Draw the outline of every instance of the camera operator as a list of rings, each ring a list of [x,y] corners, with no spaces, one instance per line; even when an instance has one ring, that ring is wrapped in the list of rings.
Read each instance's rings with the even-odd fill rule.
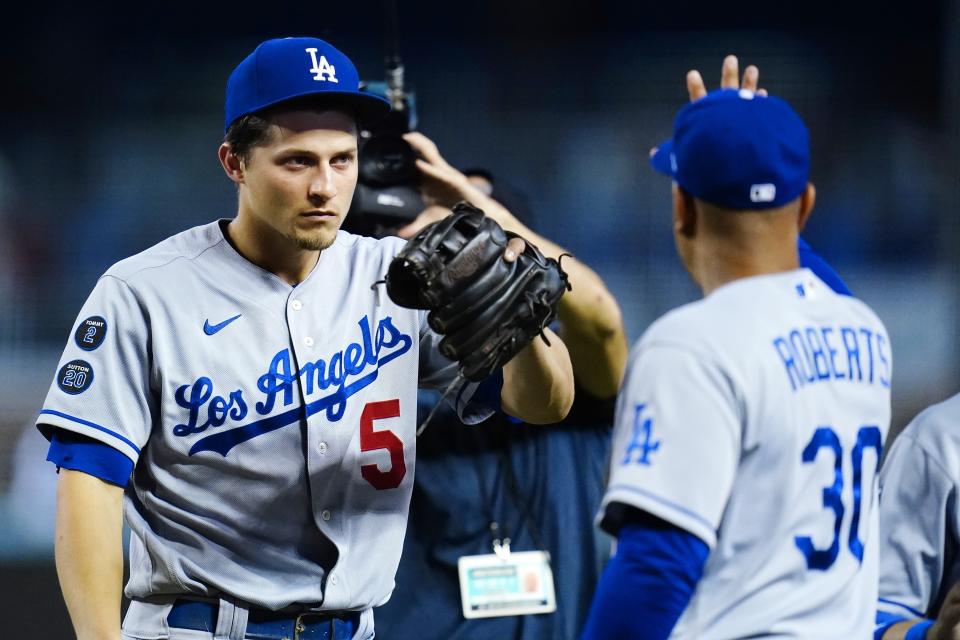
[[[522,638],[572,638],[582,628],[606,551],[606,541],[592,523],[602,495],[615,397],[627,358],[627,344],[618,304],[598,275],[583,263],[567,255],[562,262],[573,288],[560,299],[559,330],[569,351],[577,384],[576,399],[568,419],[556,425],[517,428],[510,417],[501,415],[474,427],[465,426],[443,405],[418,440],[418,463],[409,525],[392,600],[377,610],[378,632],[391,639]],[[419,155],[420,190],[427,207],[414,221],[395,232],[409,238],[423,227],[446,216],[454,203],[463,199],[482,209],[503,227],[527,238],[549,257],[560,259],[565,249],[531,230],[524,202],[498,179],[483,171],[472,171],[469,177],[446,163],[434,143],[418,132],[403,136]],[[461,606],[462,585],[458,586],[458,561],[465,556],[488,555],[495,551],[507,563],[511,552],[546,551],[555,586],[557,611],[540,615],[511,615],[465,619]],[[428,408],[437,401],[428,397]],[[418,623],[430,619],[428,627]]]

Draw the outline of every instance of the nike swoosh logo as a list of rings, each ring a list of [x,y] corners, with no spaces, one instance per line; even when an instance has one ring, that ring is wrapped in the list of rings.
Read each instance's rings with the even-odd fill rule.
[[[214,325],[210,324],[208,319],[205,321],[203,329],[206,335],[211,336],[215,334],[237,319],[243,314],[239,314]]]

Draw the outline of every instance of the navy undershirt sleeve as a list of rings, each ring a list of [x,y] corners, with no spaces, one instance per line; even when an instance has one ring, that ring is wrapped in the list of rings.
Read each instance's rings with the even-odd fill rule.
[[[127,485],[134,466],[132,461],[124,454],[110,446],[92,438],[61,429],[54,429],[51,436],[51,442],[46,459],[59,467],[83,472],[115,485],[122,487]]]
[[[473,401],[481,403],[493,409],[501,409],[501,394],[504,381],[503,376],[502,369],[497,369],[479,384],[473,395]]]
[[[836,293],[842,295],[852,296],[852,292],[834,269],[818,254],[813,249],[804,239],[798,237],[798,249],[800,266],[809,269]]]
[[[691,599],[703,572],[709,549],[706,543],[691,533],[653,516],[642,513],[619,529],[616,553],[605,569],[595,594],[582,639],[655,640],[667,638]]]

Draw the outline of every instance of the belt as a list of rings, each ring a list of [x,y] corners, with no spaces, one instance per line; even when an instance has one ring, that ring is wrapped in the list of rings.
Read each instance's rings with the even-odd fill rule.
[[[334,640],[340,638],[351,638],[359,625],[360,612],[316,613],[309,612],[300,614],[281,613],[253,607],[248,609],[248,621],[246,629],[246,638],[262,640],[275,639],[298,640]],[[168,626],[178,628],[212,632],[216,627],[219,607],[218,603],[197,600],[177,599],[171,608],[167,618]]]

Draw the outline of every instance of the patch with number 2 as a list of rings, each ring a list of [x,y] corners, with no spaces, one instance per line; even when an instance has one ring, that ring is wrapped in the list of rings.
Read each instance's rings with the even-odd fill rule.
[[[92,351],[99,347],[103,341],[107,331],[107,324],[105,319],[100,316],[91,316],[82,321],[76,330],[74,336],[75,342],[77,346],[86,351]]]

